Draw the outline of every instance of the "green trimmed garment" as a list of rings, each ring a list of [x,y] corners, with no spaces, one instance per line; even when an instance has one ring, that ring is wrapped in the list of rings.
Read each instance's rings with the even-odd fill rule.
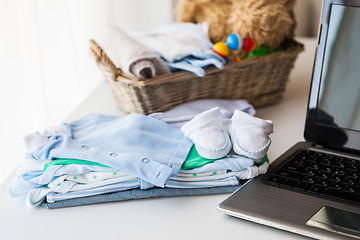
[[[219,159],[209,159],[201,157],[198,153],[195,147],[195,145],[193,145],[188,155],[181,168],[181,170],[187,170],[196,168],[201,167],[209,163],[211,163]],[[72,164],[85,165],[91,165],[108,168],[112,168],[111,167],[100,163],[84,160],[76,159],[71,159],[59,158],[46,163],[44,167],[44,171],[48,168],[55,165],[68,165]],[[270,162],[266,154],[259,162],[255,163],[256,166],[259,166],[265,162]],[[232,157],[235,157],[232,155],[228,155],[228,156],[221,158],[220,159]]]

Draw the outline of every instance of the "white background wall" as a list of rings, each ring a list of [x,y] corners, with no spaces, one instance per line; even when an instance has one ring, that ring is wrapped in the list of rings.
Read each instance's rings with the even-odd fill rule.
[[[0,164],[0,183],[19,165],[23,158],[25,151],[22,141],[22,137],[35,131],[41,131],[45,128],[57,125],[103,80],[103,76],[90,53],[88,41],[92,38],[99,27],[109,23],[118,25],[126,31],[152,27],[172,21],[172,2],[168,0],[39,0],[0,0]]]

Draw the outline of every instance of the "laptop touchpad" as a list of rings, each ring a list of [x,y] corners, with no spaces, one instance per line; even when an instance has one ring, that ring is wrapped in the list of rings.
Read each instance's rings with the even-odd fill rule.
[[[324,206],[313,216],[307,221],[306,225],[320,228],[348,236],[354,237],[360,239],[360,214],[327,206]]]

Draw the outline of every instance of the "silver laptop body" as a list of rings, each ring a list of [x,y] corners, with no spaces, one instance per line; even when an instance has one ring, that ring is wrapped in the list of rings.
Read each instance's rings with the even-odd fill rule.
[[[218,209],[226,214],[247,220],[318,239],[360,239],[360,125],[360,0],[324,0],[317,49],[315,58],[304,133],[305,142],[298,143],[273,162],[267,174],[247,182],[244,186],[218,205]],[[354,179],[350,188],[359,194],[350,201],[340,199],[320,193],[312,193],[297,191],[280,182],[277,186],[269,183],[275,173],[280,173],[279,169],[293,161],[296,154],[305,151],[315,152],[319,156],[325,155],[338,159],[351,159],[353,169],[342,171],[343,179]],[[314,165],[323,167],[324,159],[315,157],[313,161],[320,161]]]

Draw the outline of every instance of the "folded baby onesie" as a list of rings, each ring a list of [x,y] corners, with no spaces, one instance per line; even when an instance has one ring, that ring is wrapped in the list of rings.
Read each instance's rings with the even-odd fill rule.
[[[209,163],[201,161],[201,164],[192,162],[181,170],[177,175],[170,177],[166,183],[164,188],[157,187],[149,189],[141,190],[136,182],[132,182],[128,175],[123,172],[107,172],[95,171],[87,174],[79,175],[66,175],[59,177],[42,189],[36,189],[30,192],[27,199],[27,204],[34,206],[38,204],[45,207],[50,208],[66,207],[113,201],[119,201],[133,199],[155,197],[212,194],[233,192],[238,188],[240,183],[237,176],[247,176],[247,179],[254,177],[249,170],[254,167],[254,160],[239,156],[230,156]],[[100,166],[96,166],[100,170],[109,169],[108,167]],[[189,160],[193,160],[193,156],[198,155],[193,153]],[[78,186],[77,183],[86,184]],[[65,162],[61,159],[58,163]],[[49,168],[57,165],[49,165]],[[40,202],[45,199],[45,202]]]
[[[50,167],[44,171],[44,166],[48,162],[58,158],[71,158],[92,161],[120,170],[139,178],[141,188],[145,189],[155,186],[164,187],[165,183],[169,177],[178,173],[192,146],[192,142],[184,136],[180,130],[172,127],[162,121],[139,114],[132,114],[122,117],[93,114],[86,116],[71,123],[62,123],[63,133],[59,132],[54,135],[45,136],[38,133],[25,138],[33,151],[27,153],[25,162],[21,168],[18,175],[10,184],[9,191],[14,196],[22,195],[32,189],[44,186],[63,174],[67,166],[59,165]],[[77,170],[96,168],[98,166],[79,166]],[[37,148],[31,141],[39,144]]]
[[[55,159],[50,162],[47,162],[44,167],[44,171],[46,172],[54,168],[60,168],[57,172],[59,176],[48,184],[42,187],[31,189],[27,195],[26,202],[26,206],[35,207],[45,201],[49,203],[77,198],[89,197],[96,195],[128,190],[140,188],[139,179],[122,171],[117,171],[108,166],[89,161],[76,159]],[[193,146],[181,168],[180,172],[176,175],[169,178],[165,184],[165,188],[193,188],[191,189],[222,187],[227,186],[235,186],[239,185],[238,176],[244,179],[242,176],[247,176],[247,179],[253,177],[249,169],[254,167],[254,160],[239,156],[233,155],[218,160],[202,159]],[[202,167],[206,165],[220,160],[228,165],[222,165],[223,168],[215,169],[221,165],[214,164],[215,168],[210,169],[205,173]],[[89,173],[85,166],[92,167]],[[194,172],[191,173],[185,171],[190,169]],[[81,169],[86,171],[82,174]],[[60,169],[64,170],[59,173]]]

